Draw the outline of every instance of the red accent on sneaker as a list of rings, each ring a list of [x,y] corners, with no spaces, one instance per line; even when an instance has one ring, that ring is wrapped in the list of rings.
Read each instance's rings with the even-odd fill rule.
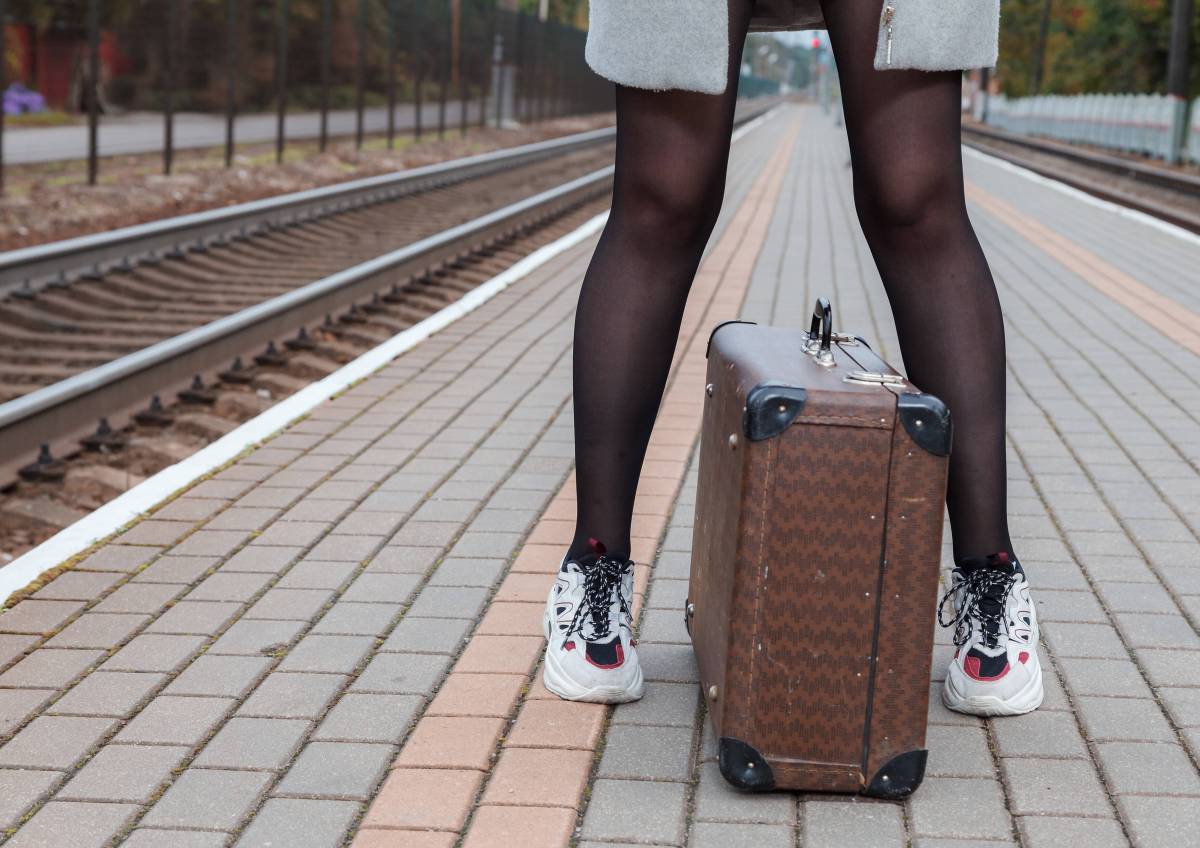
[[[1000,551],[995,554],[996,561],[1000,564],[1008,564],[1010,560],[1009,555],[1007,551]]]
[[[624,663],[624,652],[619,638],[615,646],[616,660],[610,664],[603,664],[595,662],[592,658],[585,653],[585,657],[589,663],[598,668],[605,669],[611,669],[619,667]]]
[[[594,537],[589,537],[589,545],[595,553],[602,555],[606,552],[607,548],[604,544]]]
[[[575,649],[576,645],[574,641],[570,641],[564,644],[564,649],[569,651]]]
[[[995,681],[1005,676],[1009,670],[1009,665],[1006,663],[1003,669],[997,674],[993,676],[984,676],[980,673],[981,663],[978,657],[968,655],[965,659],[963,665],[965,672],[972,678],[981,681]]]
[[[1030,654],[1027,652],[1021,651],[1018,658],[1021,664],[1025,664],[1028,662]]]

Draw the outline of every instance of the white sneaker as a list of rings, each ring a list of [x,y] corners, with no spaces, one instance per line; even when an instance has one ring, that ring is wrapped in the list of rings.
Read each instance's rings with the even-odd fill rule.
[[[622,703],[642,698],[644,682],[632,633],[632,614],[629,607],[632,591],[634,562],[608,556],[603,545],[597,539],[589,539],[593,552],[571,561],[564,555],[554,586],[550,590],[544,615],[544,630],[547,640],[543,679],[546,688],[564,699],[605,703]]]
[[[1037,651],[1039,631],[1028,583],[1021,565],[1005,552],[969,558],[953,571],[953,583],[939,604],[939,624],[955,627],[954,642],[958,648],[946,674],[942,697],[945,707],[959,712],[983,716],[1019,715],[1036,709],[1044,698],[1042,675]],[[955,615],[949,622],[942,619],[942,608],[949,599],[953,600]]]

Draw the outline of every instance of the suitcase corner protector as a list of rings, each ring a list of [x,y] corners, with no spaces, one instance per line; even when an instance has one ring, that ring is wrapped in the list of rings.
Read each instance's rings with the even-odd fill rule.
[[[872,797],[894,800],[908,797],[921,783],[924,776],[928,753],[927,749],[915,749],[894,757],[882,766],[876,773],[869,784],[865,787],[862,794]]]
[[[775,778],[770,765],[766,760],[755,748],[737,738],[721,736],[718,745],[718,763],[720,772],[729,783],[741,789],[753,791],[769,791],[775,787]]]

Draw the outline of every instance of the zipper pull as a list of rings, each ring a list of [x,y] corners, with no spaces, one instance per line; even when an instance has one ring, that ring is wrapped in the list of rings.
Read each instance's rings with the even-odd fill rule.
[[[885,64],[891,66],[892,34],[892,21],[894,17],[895,11],[894,5],[889,1],[883,11],[881,24],[886,27],[886,51]]]

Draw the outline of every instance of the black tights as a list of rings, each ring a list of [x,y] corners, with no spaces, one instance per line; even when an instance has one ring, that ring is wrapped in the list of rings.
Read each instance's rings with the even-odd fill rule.
[[[839,72],[854,175],[854,194],[858,217],[889,297],[908,377],[918,386],[948,403],[955,426],[947,499],[955,558],[1012,550],[1006,512],[1005,345],[1000,305],[990,271],[966,213],[960,149],[960,73],[873,69],[880,3],[861,0],[821,0]],[[571,556],[585,554],[589,537],[597,537],[615,554],[629,556],[633,504],[644,455],[661,400],[691,283],[722,204],[738,71],[752,0],[730,0],[729,87],[719,96],[675,89],[661,92],[616,85],[616,170],[611,213],[584,279],[576,316],[573,369],[578,515]]]

